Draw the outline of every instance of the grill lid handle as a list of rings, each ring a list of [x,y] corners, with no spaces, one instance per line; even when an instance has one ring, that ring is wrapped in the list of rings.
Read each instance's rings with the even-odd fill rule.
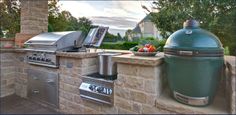
[[[199,24],[200,26],[199,22],[193,19],[188,19],[190,20],[186,20],[183,24],[183,27],[186,28],[199,28]]]

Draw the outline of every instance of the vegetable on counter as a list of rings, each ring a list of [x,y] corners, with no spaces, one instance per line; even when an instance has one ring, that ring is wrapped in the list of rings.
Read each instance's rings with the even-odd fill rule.
[[[144,46],[142,45],[138,45],[134,47],[131,48],[130,51],[141,52],[157,52],[158,49],[153,45],[149,44],[145,44]]]

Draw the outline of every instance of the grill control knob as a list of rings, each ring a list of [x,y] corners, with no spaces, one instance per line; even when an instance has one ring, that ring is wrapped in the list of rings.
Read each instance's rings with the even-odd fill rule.
[[[31,58],[34,60],[36,60],[36,57]]]
[[[36,57],[37,61],[41,61],[40,60],[39,56],[37,59]]]
[[[43,58],[41,58],[41,61],[45,61],[45,59]]]
[[[30,60],[32,60],[32,57],[30,56],[27,58]]]
[[[112,89],[109,89],[108,92],[109,95],[112,94]]]
[[[96,86],[94,85],[90,85],[89,88],[90,90],[94,91],[96,88]]]
[[[51,59],[47,59],[44,61],[49,62],[51,61]]]
[[[102,93],[103,93],[104,87],[98,87],[97,90],[97,92]]]

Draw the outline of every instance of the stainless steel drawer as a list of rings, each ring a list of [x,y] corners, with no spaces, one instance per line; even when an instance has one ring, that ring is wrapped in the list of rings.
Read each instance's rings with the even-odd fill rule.
[[[28,97],[38,101],[41,101],[48,104],[53,106],[58,107],[58,100],[59,102],[58,93],[58,73],[54,73],[52,72],[39,70],[29,69],[28,72]]]

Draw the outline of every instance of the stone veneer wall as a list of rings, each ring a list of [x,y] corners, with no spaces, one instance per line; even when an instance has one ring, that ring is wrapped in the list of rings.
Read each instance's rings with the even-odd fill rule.
[[[161,94],[163,87],[162,68],[163,64],[155,67],[151,66],[132,65],[126,64],[118,64],[118,78],[115,82],[114,91],[114,106],[109,106],[102,104],[92,102],[81,99],[79,91],[79,87],[82,82],[81,77],[82,76],[90,73],[94,73],[98,71],[97,65],[98,61],[96,57],[94,58],[86,58],[82,59],[74,58],[70,58],[60,57],[60,70],[59,68],[60,77],[59,106],[59,110],[63,113],[76,114],[80,113],[81,114],[114,114],[137,113],[171,113],[166,111],[157,109],[155,106],[155,99]]]
[[[63,113],[78,114],[116,114],[139,113],[145,114],[152,113],[176,113],[175,110],[171,111],[157,106],[157,100],[161,99],[160,96],[163,92],[164,87],[166,87],[166,81],[165,76],[162,68],[165,65],[160,63],[155,66],[153,65],[148,66],[140,65],[129,63],[118,63],[118,78],[115,82],[114,99],[114,106],[109,106],[88,101],[81,99],[79,94],[79,87],[82,81],[81,76],[98,71],[98,61],[96,56],[79,58],[73,57],[60,57],[60,62],[61,64],[59,69],[51,69],[39,66],[35,66],[25,63],[25,52],[1,52],[1,96],[2,97],[15,93],[20,96],[27,98],[27,73],[28,69],[41,69],[47,71],[53,71],[59,73],[59,107],[58,111]],[[228,108],[230,113],[236,113],[235,103],[235,91],[236,93],[235,84],[235,57],[232,57],[230,62],[227,58],[226,68],[227,66],[226,76],[226,90],[227,97],[229,104]],[[178,113],[188,113],[188,111],[182,110],[178,110]]]
[[[27,96],[27,87],[28,79],[27,70],[29,67],[30,66],[26,63],[25,58],[25,53],[15,53],[16,58],[15,59],[15,63],[17,64],[16,67],[15,76],[16,74],[15,89],[16,95],[18,95],[18,96],[26,98]]]
[[[67,58],[61,57],[60,60],[60,67],[59,72],[60,76],[59,83],[59,110],[64,113],[75,114],[83,114],[87,113],[88,114],[97,113],[97,108],[99,107],[95,105],[97,104],[93,104],[89,102],[85,101],[80,98],[79,87],[82,82],[81,76],[84,75],[97,72],[98,71],[98,67],[97,64],[98,60],[96,57],[92,58]]]
[[[118,63],[118,77],[116,81],[115,82],[115,105],[118,109],[118,114],[144,114],[165,113],[172,113],[162,110],[161,110],[155,107],[155,102],[157,98],[161,95],[166,84],[163,69],[164,64],[162,64],[154,66],[149,66],[130,64],[126,64]]]
[[[0,97],[4,97],[15,93],[15,70],[16,70],[14,61],[15,59],[15,54],[11,52],[7,52],[5,53],[1,53],[0,56],[0,76],[1,84],[0,89],[1,87],[0,93]]]

